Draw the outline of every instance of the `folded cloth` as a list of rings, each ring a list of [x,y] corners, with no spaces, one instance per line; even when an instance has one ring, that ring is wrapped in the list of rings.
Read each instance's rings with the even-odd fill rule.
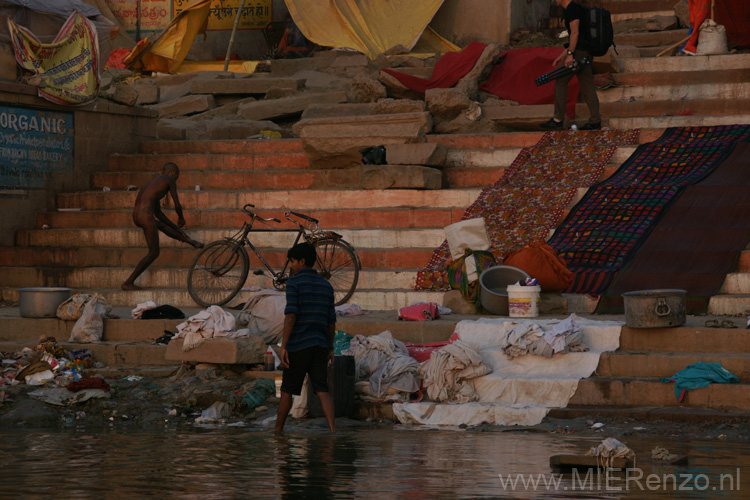
[[[178,332],[173,338],[179,338],[184,337],[183,346],[183,350],[187,351],[196,347],[203,343],[206,339],[217,337],[229,337],[228,332],[234,332],[236,325],[236,318],[230,313],[224,311],[220,306],[212,306],[192,316],[186,321],[177,325]]]
[[[141,319],[143,312],[147,310],[156,308],[157,304],[150,300],[143,303],[139,303],[131,312],[133,319]]]

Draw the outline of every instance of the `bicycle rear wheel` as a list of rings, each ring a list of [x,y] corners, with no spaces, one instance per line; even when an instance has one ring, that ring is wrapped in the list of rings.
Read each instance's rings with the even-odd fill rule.
[[[359,270],[358,261],[353,250],[347,243],[336,239],[324,238],[313,243],[317,252],[317,260],[315,266],[321,276],[330,282],[334,289],[335,305],[341,305],[351,298],[357,286]]]
[[[195,302],[204,308],[212,305],[223,305],[230,301],[241,289],[247,278],[249,267],[249,260],[245,249],[230,240],[214,241],[204,247],[194,259],[188,273],[188,291]]]

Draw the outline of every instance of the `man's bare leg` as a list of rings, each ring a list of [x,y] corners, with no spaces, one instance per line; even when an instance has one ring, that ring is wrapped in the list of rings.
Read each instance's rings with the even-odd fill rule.
[[[162,232],[166,235],[174,239],[191,245],[196,248],[201,248],[205,245],[197,241],[190,238],[181,230],[168,225],[157,219],[155,221],[157,229]]]
[[[317,395],[319,398],[321,405],[323,411],[331,433],[335,433],[335,409],[332,397],[330,395],[328,392],[318,392]]]
[[[149,251],[147,255],[138,263],[130,276],[121,286],[123,290],[141,290],[142,288],[135,285],[134,282],[145,270],[160,254],[159,241],[159,237],[156,222],[152,217],[141,226],[143,230],[146,241]]]
[[[275,426],[275,434],[282,434],[286,419],[291,409],[292,405],[292,395],[289,393],[281,392],[281,396],[277,411],[277,418]]]

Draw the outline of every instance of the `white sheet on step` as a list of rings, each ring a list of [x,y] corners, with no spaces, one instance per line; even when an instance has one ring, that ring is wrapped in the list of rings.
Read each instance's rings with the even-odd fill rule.
[[[461,321],[456,328],[456,332],[461,340],[473,346],[483,358],[483,362],[492,368],[492,373],[473,380],[475,390],[479,397],[479,402],[464,404],[440,404],[428,402],[393,404],[394,413],[402,423],[419,423],[433,425],[476,425],[483,422],[499,425],[537,425],[552,408],[561,408],[566,406],[576,390],[580,379],[589,377],[597,367],[601,353],[616,350],[619,346],[619,337],[623,323],[619,322],[586,319],[571,315],[583,334],[583,342],[591,349],[586,352],[557,353],[552,358],[530,355],[510,359],[501,351],[508,332],[519,323],[537,324],[546,332],[562,320],[484,318],[474,321]]]

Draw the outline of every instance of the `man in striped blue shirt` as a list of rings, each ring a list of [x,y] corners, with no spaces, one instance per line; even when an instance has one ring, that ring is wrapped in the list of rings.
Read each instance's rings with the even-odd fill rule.
[[[327,381],[327,367],[334,362],[333,346],[336,320],[333,287],[313,269],[317,257],[314,245],[307,243],[300,243],[288,250],[288,257],[293,275],[286,283],[286,299],[284,330],[281,348],[281,364],[284,369],[275,432],[281,434],[292,405],[292,394],[300,395],[305,375],[309,375],[311,385],[320,400],[323,411],[331,432],[335,432],[335,415],[334,404],[329,392]]]

